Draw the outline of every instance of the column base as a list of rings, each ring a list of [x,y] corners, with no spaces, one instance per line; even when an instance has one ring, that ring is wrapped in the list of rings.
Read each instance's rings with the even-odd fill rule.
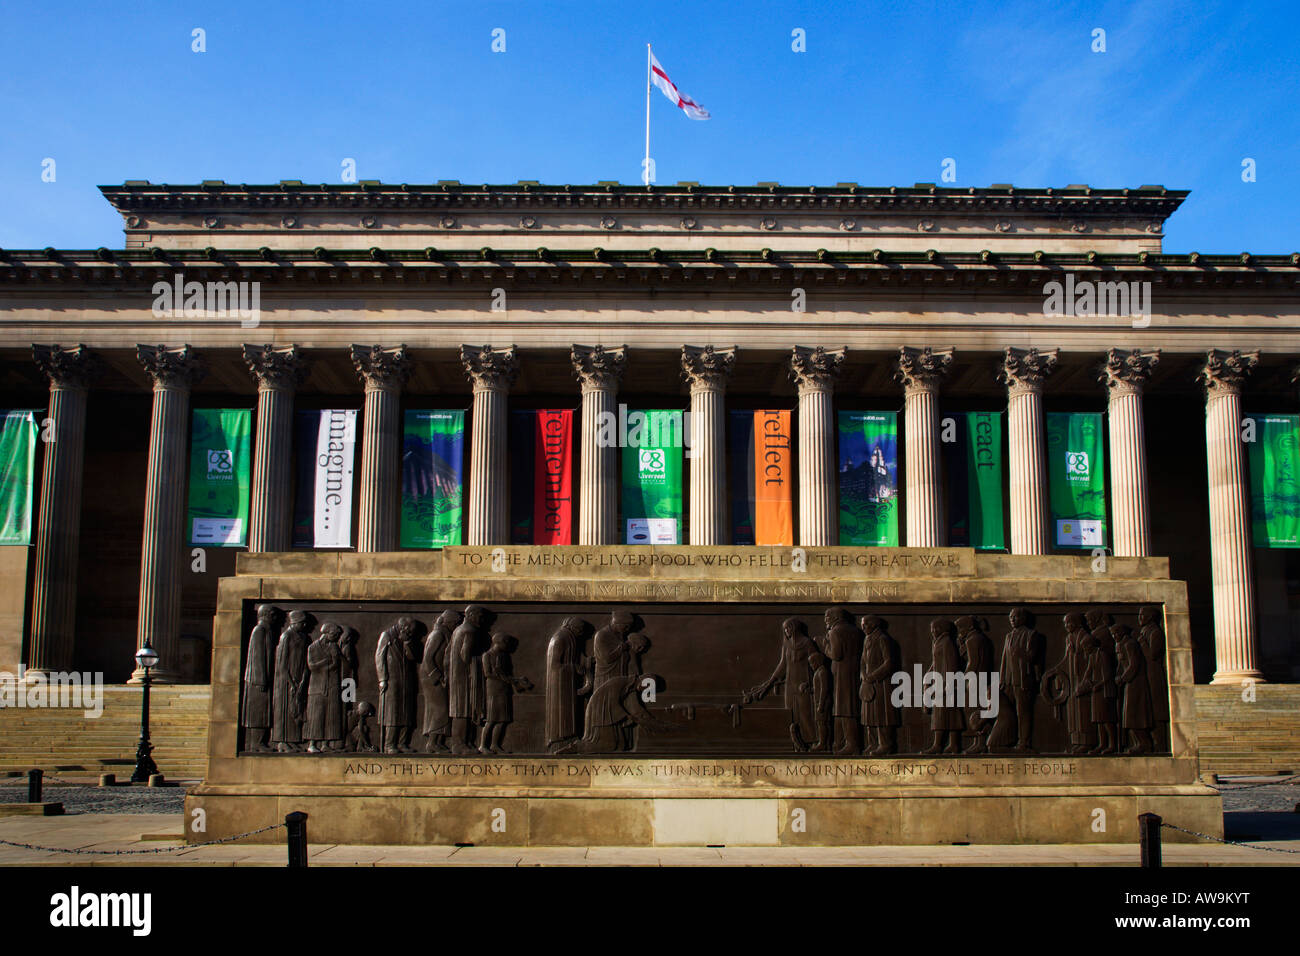
[[[26,683],[47,682],[52,674],[64,672],[54,668],[46,667],[27,667],[23,669],[19,682]]]
[[[150,674],[152,684],[173,684],[180,683],[175,672],[159,668],[152,668]],[[140,668],[135,668],[126,684],[137,685],[143,684],[144,670]]]
[[[1259,670],[1240,670],[1238,671],[1216,671],[1210,683],[1212,685],[1243,685],[1247,683],[1260,684],[1267,683]]]

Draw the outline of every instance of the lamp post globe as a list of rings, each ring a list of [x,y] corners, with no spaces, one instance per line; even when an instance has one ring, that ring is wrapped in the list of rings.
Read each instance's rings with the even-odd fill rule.
[[[149,734],[149,711],[151,679],[150,670],[158,664],[159,656],[147,642],[133,655],[137,666],[143,670],[142,690],[141,732],[136,755],[136,765],[131,778],[132,783],[147,783],[151,774],[157,773],[158,769],[151,755],[153,747]]]
[[[147,643],[137,651],[135,655],[135,659],[137,666],[147,671],[157,665],[159,657],[156,651]]]

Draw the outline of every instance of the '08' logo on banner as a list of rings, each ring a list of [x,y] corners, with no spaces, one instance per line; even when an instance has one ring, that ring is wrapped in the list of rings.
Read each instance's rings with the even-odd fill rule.
[[[640,449],[639,454],[639,466],[641,472],[661,473],[665,472],[666,468],[664,453],[662,449]]]
[[[1090,475],[1089,457],[1087,452],[1076,452],[1066,451],[1067,462],[1066,473],[1069,480],[1088,480]]]
[[[207,454],[207,477],[212,478],[228,478],[233,477],[233,455],[230,449],[208,449]]]

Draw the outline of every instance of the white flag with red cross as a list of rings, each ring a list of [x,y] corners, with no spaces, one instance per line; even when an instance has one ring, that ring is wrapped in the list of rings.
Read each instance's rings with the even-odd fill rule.
[[[650,56],[650,71],[652,83],[662,91],[667,98],[684,111],[689,118],[697,120],[706,120],[710,118],[709,112],[684,93],[680,92],[678,88],[669,78],[659,62],[651,51]]]

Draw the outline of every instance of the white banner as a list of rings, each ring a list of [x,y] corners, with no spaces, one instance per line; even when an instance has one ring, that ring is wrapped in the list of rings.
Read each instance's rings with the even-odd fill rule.
[[[352,498],[357,409],[327,409],[320,412],[314,462],[313,546],[319,548],[345,548],[351,545]]]

